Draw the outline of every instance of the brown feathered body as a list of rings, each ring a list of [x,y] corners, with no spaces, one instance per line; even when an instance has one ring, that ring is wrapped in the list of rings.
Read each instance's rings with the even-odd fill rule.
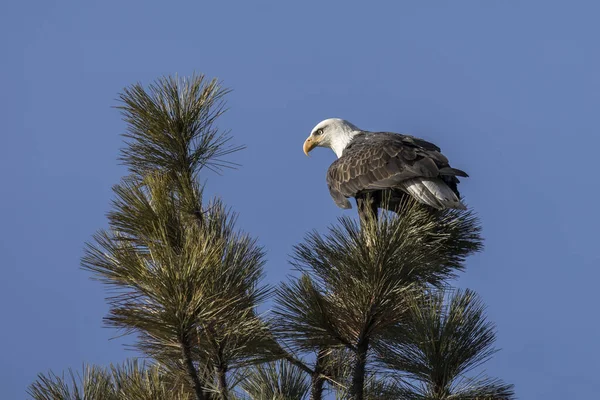
[[[378,208],[385,208],[395,212],[403,197],[409,195],[421,202],[439,210],[449,208],[464,209],[457,187],[459,181],[458,177],[468,177],[465,172],[451,167],[447,159],[441,152],[439,147],[429,142],[412,136],[386,132],[370,132],[362,131],[354,136],[344,149],[342,155],[332,163],[327,172],[327,184],[331,195],[337,205],[342,208],[352,208],[347,198],[363,199],[368,196],[375,213]]]

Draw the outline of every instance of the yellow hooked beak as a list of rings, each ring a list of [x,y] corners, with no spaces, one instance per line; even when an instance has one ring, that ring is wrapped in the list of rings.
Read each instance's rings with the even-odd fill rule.
[[[316,140],[313,136],[309,136],[304,143],[303,148],[304,153],[308,156],[310,151],[318,145],[318,140]]]

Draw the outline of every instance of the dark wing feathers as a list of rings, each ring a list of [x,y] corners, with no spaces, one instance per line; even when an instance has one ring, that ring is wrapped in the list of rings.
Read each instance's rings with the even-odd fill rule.
[[[421,177],[433,178],[439,176],[454,188],[458,182],[457,176],[468,176],[465,172],[450,167],[447,158],[440,153],[439,147],[427,141],[410,136],[392,133],[382,132],[373,133],[366,132],[356,136],[346,148],[342,156],[332,163],[327,173],[327,183],[331,194],[335,201],[340,207],[348,208],[349,203],[345,197],[353,197],[363,191],[383,189],[395,186],[400,182],[410,178]]]
[[[449,167],[444,167],[439,169],[439,175],[452,176],[469,177],[469,175],[465,172],[461,170],[455,168]]]

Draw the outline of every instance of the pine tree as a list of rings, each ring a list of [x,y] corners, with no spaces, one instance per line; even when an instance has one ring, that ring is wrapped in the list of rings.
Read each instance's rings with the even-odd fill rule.
[[[121,366],[85,367],[83,376],[43,374],[28,389],[34,399],[307,399],[321,400],[328,391],[341,399],[513,399],[513,387],[493,378],[465,375],[493,355],[494,327],[484,317],[482,303],[472,291],[451,293],[447,282],[463,269],[467,256],[482,249],[479,220],[469,211],[434,212],[408,199],[396,213],[383,213],[379,218],[363,212],[358,220],[342,217],[325,236],[314,231],[295,247],[292,263],[301,274],[273,290],[262,283],[265,253],[254,238],[235,229],[235,215],[218,198],[205,202],[199,179],[203,170],[220,170],[234,165],[223,158],[241,149],[230,144],[230,136],[216,128],[216,120],[224,111],[224,98],[228,92],[216,80],[208,81],[202,75],[186,79],[164,78],[145,88],[138,83],[122,91],[120,110],[128,127],[120,159],[130,172],[114,189],[114,199],[108,217],[109,229],[98,231],[85,250],[81,266],[111,290],[105,324],[136,336],[135,347],[149,360],[145,365],[132,361]],[[268,299],[275,301],[271,315],[258,315],[256,307]]]

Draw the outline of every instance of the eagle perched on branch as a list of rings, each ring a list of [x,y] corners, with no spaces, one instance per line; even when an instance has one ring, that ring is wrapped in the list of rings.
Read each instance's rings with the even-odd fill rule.
[[[384,207],[395,212],[403,197],[408,195],[420,202],[438,210],[450,208],[465,209],[465,205],[461,201],[457,186],[459,182],[458,177],[469,177],[464,171],[451,167],[439,147],[429,142],[412,136],[387,132],[371,132],[362,130],[346,120],[331,117],[316,125],[304,143],[303,150],[306,155],[316,147],[329,147],[339,158],[328,168],[326,181],[332,198],[339,207],[346,209],[351,208],[348,198],[355,197],[360,213],[364,207],[370,208],[376,217],[378,208]]]

